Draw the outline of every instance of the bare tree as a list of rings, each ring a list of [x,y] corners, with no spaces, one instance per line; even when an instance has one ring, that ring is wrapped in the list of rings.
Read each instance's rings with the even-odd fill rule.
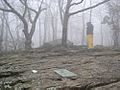
[[[47,15],[48,17],[47,12],[45,12],[45,16],[44,23],[44,37],[43,44],[46,43],[47,39]]]
[[[8,3],[8,0],[3,0],[3,1],[7,6],[9,9],[6,9],[1,7],[0,10],[7,12],[9,12],[13,13],[17,16],[19,17],[19,18],[22,22],[24,26],[23,32],[25,36],[26,39],[25,44],[25,49],[28,50],[31,48],[32,38],[35,31],[36,25],[38,18],[41,13],[41,12],[45,10],[45,8],[42,8],[43,0],[41,1],[39,6],[38,9],[39,10],[36,10],[29,6],[28,1],[29,0],[19,0],[19,1],[24,7],[24,12],[22,14],[11,5],[9,1]],[[30,18],[31,28],[29,28],[29,21],[28,23],[25,16],[28,14],[29,20]],[[34,15],[31,14],[34,13]]]
[[[58,3],[60,12],[60,16],[62,25],[62,45],[65,46],[67,45],[67,36],[68,28],[68,24],[70,17],[77,14],[81,12],[88,11],[86,10],[92,9],[107,2],[111,0],[105,0],[101,2],[99,2],[99,3],[94,5],[87,8],[82,9],[77,11],[70,12],[70,9],[75,6],[80,5],[82,3],[83,3],[84,0],[78,1],[80,2],[76,2],[73,0],[67,0],[65,7],[65,8],[64,10],[62,6],[65,6],[61,4],[63,4],[63,0],[59,0]]]
[[[56,11],[54,10],[53,12],[49,6],[49,10],[51,15],[51,25],[53,33],[52,38],[53,40],[57,39],[57,23],[58,25],[57,21],[57,17],[58,13],[57,15],[57,9]],[[51,5],[50,3],[49,5]],[[55,8],[54,7],[54,9],[55,9]]]
[[[85,13],[83,11],[82,16],[82,22],[83,26],[82,37],[82,45],[85,45],[85,41],[86,43],[85,38]],[[85,8],[86,2],[86,0],[85,1],[83,5],[83,8]]]
[[[101,45],[104,45],[104,40],[103,31],[102,20],[103,18],[101,13],[100,11],[100,16],[101,24],[100,28],[101,40]]]
[[[1,21],[2,23],[0,27],[1,28],[0,31],[0,53],[2,49],[3,38],[4,30],[4,23],[5,25],[4,21],[5,23],[4,16],[4,11],[3,13],[3,17],[1,17]]]
[[[11,38],[14,50],[16,50],[16,46],[14,38],[14,36],[13,36],[9,25],[8,18],[4,17],[5,18],[5,22],[7,27],[8,32]]]
[[[110,15],[105,16],[103,22],[103,24],[107,24],[106,23],[111,26],[112,26],[113,38],[114,46],[117,47],[119,46],[120,34],[120,21],[119,16],[120,18],[120,2],[117,0],[113,0],[115,1],[111,1],[111,2],[107,4],[109,12],[108,14]]]

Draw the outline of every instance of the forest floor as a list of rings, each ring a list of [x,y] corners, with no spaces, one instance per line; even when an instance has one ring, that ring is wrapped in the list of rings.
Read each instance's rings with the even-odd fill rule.
[[[67,49],[63,48],[53,48],[48,50],[42,49],[34,49],[28,52],[23,51],[21,52],[5,53],[0,55],[0,85],[3,82],[9,83],[10,86],[23,87],[25,88],[30,87],[30,90],[38,90],[34,88],[48,88],[52,90],[52,88],[58,88],[61,90],[65,90],[67,89],[65,88],[70,88],[66,90],[93,90],[120,90],[120,52],[110,49],[75,49],[71,48]],[[66,69],[78,75],[74,78],[64,78],[55,73],[56,72],[53,71],[58,69]],[[37,73],[33,73],[32,70],[34,70],[38,71]],[[27,90],[29,89],[25,89],[23,90]]]

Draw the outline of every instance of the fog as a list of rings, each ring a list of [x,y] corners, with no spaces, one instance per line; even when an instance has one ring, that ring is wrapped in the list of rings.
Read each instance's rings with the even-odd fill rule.
[[[112,40],[113,38],[112,29],[110,25],[106,24],[102,24],[103,20],[106,15],[108,15],[109,10],[107,4],[111,1],[104,3],[94,8],[86,10],[86,11],[78,13],[70,17],[69,21],[68,22],[68,27],[67,34],[68,32],[67,39],[72,42],[73,42],[74,45],[87,45],[86,31],[87,25],[86,27],[86,23],[90,21],[90,17],[91,19],[91,21],[94,27],[94,35],[93,33],[94,41],[94,46],[99,45],[110,46],[114,44]],[[32,20],[33,18],[34,20],[35,14],[34,10],[38,11],[38,7],[41,6],[41,10],[43,8],[45,8],[45,10],[40,12],[40,14],[38,18],[37,19],[35,30],[33,34],[31,46],[35,48],[40,47],[45,44],[43,43],[49,42],[54,40],[52,39],[62,39],[62,26],[63,28],[61,21],[59,7],[58,1],[54,0],[44,0],[43,2],[38,0],[32,1],[34,0],[29,1],[29,0],[26,2],[28,3],[28,7],[31,8],[30,14],[26,12],[25,19],[27,21],[28,25],[28,31],[29,29],[30,30],[32,26],[32,23],[30,23],[30,16]],[[16,38],[25,38],[25,36],[23,32],[24,28],[23,29],[24,25],[23,26],[22,22],[18,16],[15,13],[4,11],[8,20],[9,26],[15,41],[18,39]],[[75,6],[70,8],[70,13],[75,12],[75,11],[84,9],[90,7],[99,3],[103,1],[100,0],[85,0],[79,5],[75,5]],[[23,4],[18,0],[14,1],[15,0],[9,0],[8,3],[17,11],[21,14],[24,13],[25,8]],[[5,2],[1,0],[1,8],[11,9],[10,8]],[[62,6],[63,12],[64,12],[67,1],[68,0],[64,1]],[[6,28],[6,24],[4,28],[5,28],[4,32],[8,32],[7,31]],[[72,3],[77,3],[77,1],[73,0]],[[3,40],[3,45],[7,42]],[[9,39],[12,37],[8,34]],[[1,9],[1,15],[3,10]],[[27,32],[29,33],[31,31],[29,31]],[[5,33],[4,33],[4,37],[5,37]]]
[[[75,43],[73,44],[81,45],[82,43],[82,33],[83,29],[82,20],[82,13],[78,14],[71,18],[70,22],[69,23],[69,32],[68,32],[69,34],[68,39],[73,42]],[[94,29],[94,45],[101,45],[101,29],[100,31],[101,27],[101,17],[102,19],[107,13],[106,14],[107,10],[108,9],[104,9],[106,8],[105,5],[102,5],[98,7],[97,8],[92,10],[92,22],[95,28]],[[102,25],[103,26],[103,30],[104,32],[102,33],[107,33],[108,35],[105,34],[104,36],[107,38],[110,38],[109,33],[109,31],[104,29],[109,29],[109,26]],[[86,24],[89,20],[90,15],[89,10],[85,12],[85,22]],[[56,38],[61,38],[61,30],[59,26],[58,30],[59,34],[58,32],[58,37]],[[105,42],[106,40],[108,40],[104,38],[105,41],[104,41],[104,45],[109,45],[109,42]],[[89,5],[89,1],[85,3],[88,3],[84,6],[86,7],[90,6]],[[75,10],[79,8],[77,7],[75,8],[73,8],[73,10],[76,9]],[[96,1],[94,0],[93,4],[95,4],[97,0]],[[33,37],[36,39],[37,39],[37,37]],[[60,21],[59,24],[60,26]]]
[[[0,0],[0,90],[120,90],[120,0]]]
[[[83,30],[82,17],[82,13],[80,13],[72,17],[71,18],[69,23],[68,40],[69,40],[73,42],[74,42],[75,45],[82,45],[82,36],[83,36],[82,34]],[[107,14],[107,10],[105,5],[102,5],[92,10],[92,22],[94,26],[94,45],[101,45],[101,18],[102,18]],[[107,38],[104,38],[104,45],[110,46],[109,45],[111,42],[107,40],[110,39],[111,35],[110,37],[110,31],[107,29],[110,29],[109,26],[105,25],[102,25],[103,32],[104,34],[103,36]],[[50,25],[51,21],[50,20],[51,16],[48,16],[48,24],[49,24],[47,27],[48,27],[47,32],[48,37],[49,36],[46,41],[46,42],[51,41],[52,41],[52,34],[50,37],[50,32],[52,32],[51,28],[48,28],[51,26],[48,26]],[[36,30],[35,34],[34,35],[33,42],[34,40],[34,44],[35,46],[33,47],[38,47],[39,45],[39,30]],[[60,25],[61,23],[58,19],[58,26],[57,24],[58,28],[57,28],[58,30],[57,39],[61,39],[62,38],[61,34],[62,36],[61,25]],[[85,14],[85,23],[89,22],[90,15],[90,11],[89,10],[84,12]],[[95,4],[101,1],[102,0],[97,1],[99,0],[94,0],[94,1],[92,0],[92,4]],[[85,7],[89,7],[90,6],[90,2],[88,1],[86,1],[86,3]],[[80,8],[81,9],[83,5],[80,6],[72,9],[75,10]],[[57,5],[53,6],[51,7],[57,8]],[[56,18],[59,19],[59,17],[60,16],[56,15]],[[86,29],[86,26],[85,27]]]

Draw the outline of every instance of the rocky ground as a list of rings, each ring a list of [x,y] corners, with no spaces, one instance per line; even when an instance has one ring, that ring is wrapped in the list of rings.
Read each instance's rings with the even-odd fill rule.
[[[109,90],[120,90],[120,52],[118,51],[114,51],[110,49],[77,49],[73,48],[75,49],[68,48],[70,49],[60,48],[56,48],[47,50],[43,49],[35,49],[28,52],[22,51],[23,52],[4,53],[0,55],[0,83],[2,87],[3,83],[3,82],[7,83],[12,87],[21,87],[25,88],[22,90],[40,90],[40,88],[46,88],[51,90],[55,90],[56,88],[59,90]],[[66,69],[78,75],[74,78],[64,78],[55,73],[56,72],[53,71],[58,69]],[[38,72],[37,73],[33,73],[32,70],[37,70]]]

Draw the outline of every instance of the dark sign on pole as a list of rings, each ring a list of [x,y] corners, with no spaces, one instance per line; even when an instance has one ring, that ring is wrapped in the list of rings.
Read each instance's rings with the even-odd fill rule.
[[[89,34],[93,34],[93,30],[94,28],[91,22],[88,22],[87,25],[87,36]]]

